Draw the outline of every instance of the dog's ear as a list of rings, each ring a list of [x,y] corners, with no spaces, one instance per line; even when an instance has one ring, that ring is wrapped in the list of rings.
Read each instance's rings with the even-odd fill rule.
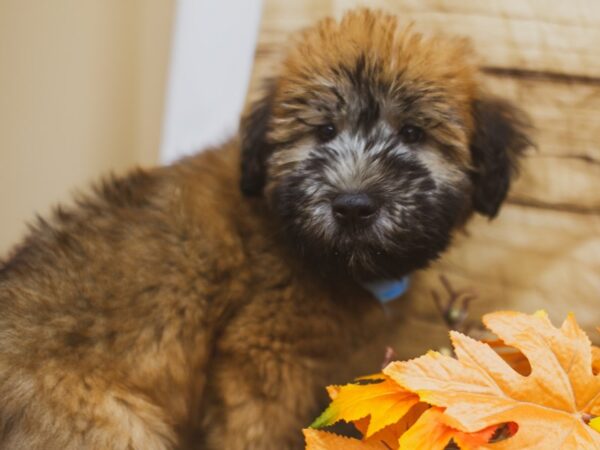
[[[260,99],[251,104],[248,110],[243,116],[240,123],[241,151],[241,181],[240,186],[243,193],[248,196],[257,196],[261,194],[266,181],[266,161],[268,157],[272,152],[272,146],[267,140],[267,136],[272,109],[274,93],[274,87],[270,84],[264,94]]]
[[[528,147],[532,145],[529,135],[531,128],[530,120],[522,111],[507,101],[495,98],[483,96],[474,100],[472,107],[475,127],[470,146],[474,170],[471,175],[474,187],[473,196],[473,206],[476,211],[491,218],[495,217],[508,192],[511,180],[518,168],[518,159]]]

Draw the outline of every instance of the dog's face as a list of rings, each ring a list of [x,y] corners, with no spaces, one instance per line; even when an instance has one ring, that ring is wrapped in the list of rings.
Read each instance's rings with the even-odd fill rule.
[[[301,34],[299,41],[289,52],[278,77],[273,80],[268,92],[242,120],[242,188],[247,195],[264,194],[294,243],[307,255],[317,257],[325,267],[347,272],[359,279],[381,278],[399,276],[425,265],[448,246],[453,232],[475,210],[493,218],[505,196],[516,157],[528,144],[522,116],[506,102],[482,98],[476,80],[476,72],[468,45],[464,41],[424,37],[408,28],[401,28],[393,16],[361,10],[347,14],[340,23],[328,19]]]

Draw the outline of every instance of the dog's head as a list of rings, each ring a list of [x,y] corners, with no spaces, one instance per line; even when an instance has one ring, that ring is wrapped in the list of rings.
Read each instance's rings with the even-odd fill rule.
[[[480,90],[470,48],[464,40],[425,36],[398,24],[394,16],[362,10],[347,13],[339,23],[330,18],[303,32],[287,54],[278,77],[273,79],[264,98],[253,105],[241,122],[242,156],[242,189],[246,195],[264,195],[295,243],[307,254],[315,256],[330,267],[341,269],[361,279],[397,276],[426,265],[448,246],[453,231],[474,211],[494,218],[506,195],[518,156],[528,145],[526,118],[509,103],[483,95]]]

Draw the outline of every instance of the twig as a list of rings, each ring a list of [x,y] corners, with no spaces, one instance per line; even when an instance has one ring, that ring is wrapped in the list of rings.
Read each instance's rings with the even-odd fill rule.
[[[443,299],[437,291],[432,291],[432,295],[437,309],[446,325],[449,329],[468,334],[474,325],[468,321],[469,307],[472,301],[477,299],[477,294],[471,290],[458,290],[454,289],[448,278],[442,274],[439,277],[446,294]]]

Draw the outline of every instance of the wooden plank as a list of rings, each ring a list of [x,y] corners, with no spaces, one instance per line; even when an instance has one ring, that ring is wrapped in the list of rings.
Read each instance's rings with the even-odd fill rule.
[[[484,2],[476,0],[463,0],[449,3],[443,0],[369,0],[368,5],[372,8],[380,8],[396,14],[407,22],[415,22],[417,27],[427,32],[442,32],[446,34],[466,36],[471,38],[484,66],[492,69],[511,72],[524,71],[550,76],[563,76],[600,83],[600,48],[597,44],[600,40],[600,2],[593,0],[577,0],[569,2],[554,0],[543,2],[531,0],[492,0]],[[326,0],[288,1],[266,0],[264,6],[264,19],[259,41],[259,53],[275,53],[287,39],[288,34],[312,24],[319,19],[328,15],[341,16],[345,10],[365,5],[363,0]]]
[[[511,100],[525,110],[531,117],[536,129],[535,138],[538,145],[537,150],[530,152],[523,163],[520,176],[512,191],[511,197],[519,203],[598,214],[600,214],[600,112],[600,86],[592,83],[573,83],[542,79],[518,78],[488,75],[483,78],[488,91]]]
[[[522,78],[517,77],[486,75],[482,78],[488,91],[513,101],[530,115],[537,130],[536,139],[542,152],[563,157],[586,156],[596,160],[600,160],[600,103],[600,84],[561,82],[551,80]]]
[[[600,162],[592,162],[584,158],[567,158],[555,157],[551,155],[538,154],[528,157],[523,164],[521,173],[511,192],[510,197],[516,204],[547,208],[553,210],[563,210],[591,214],[600,215]]]
[[[491,222],[479,217],[467,227],[468,235],[458,235],[451,250],[430,269],[415,274],[410,295],[403,307],[407,308],[405,314],[434,323],[439,322],[439,315],[434,307],[431,294],[431,289],[441,289],[439,274],[446,274],[457,288],[472,288],[478,295],[478,300],[473,303],[470,310],[475,319],[492,310],[509,309],[531,312],[540,309],[546,309],[554,321],[559,322],[570,312],[574,312],[587,331],[596,336],[595,328],[600,322],[598,307],[600,295],[600,216],[593,216],[507,205],[496,220]]]
[[[600,49],[597,44],[600,40],[600,2],[593,0],[579,0],[568,2],[556,0],[542,2],[531,0],[492,0],[488,1],[464,0],[453,2],[441,0],[369,0],[369,7],[384,9],[416,23],[418,28],[471,37],[485,66],[507,69],[515,68],[541,72],[576,75],[581,77],[600,78]],[[365,4],[359,0],[335,0],[335,13],[339,16],[344,10]]]

